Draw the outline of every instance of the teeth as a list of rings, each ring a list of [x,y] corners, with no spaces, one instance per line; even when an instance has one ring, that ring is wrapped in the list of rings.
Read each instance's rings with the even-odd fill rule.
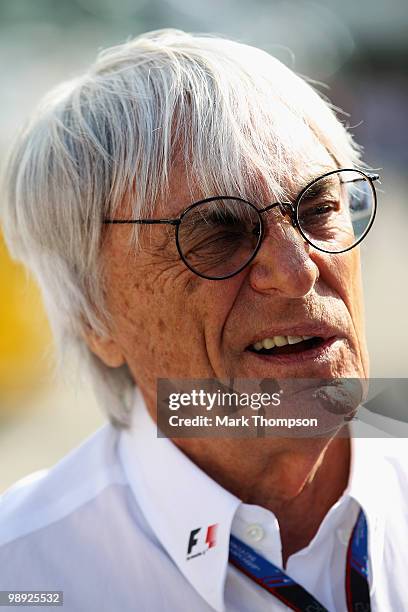
[[[300,342],[303,341],[303,337],[297,336],[287,336],[289,344],[295,344]]]
[[[274,341],[275,337],[274,339],[268,338],[267,338],[263,340],[262,343],[263,348],[268,349],[269,349],[273,348],[276,344]]]
[[[261,341],[259,341],[252,345],[255,350],[259,351],[262,349],[266,349],[268,350],[273,348],[276,346],[280,347],[289,344],[295,344],[303,341],[304,340],[309,340],[315,336],[290,336],[275,336],[272,338],[266,338]]]

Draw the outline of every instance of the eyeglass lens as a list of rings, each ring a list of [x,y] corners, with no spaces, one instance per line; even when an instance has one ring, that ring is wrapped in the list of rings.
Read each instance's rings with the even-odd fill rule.
[[[231,198],[219,198],[206,203],[201,203],[191,208],[183,217],[178,229],[178,244],[184,260],[189,267],[199,274],[207,278],[223,278],[236,272],[246,265],[253,255],[259,243],[261,230],[261,223],[260,216],[256,208],[249,203]]]
[[[373,186],[368,178],[356,171],[343,170],[319,179],[312,183],[302,195],[298,203],[297,212],[297,220],[304,237],[315,247],[326,252],[335,253],[343,252],[353,247],[363,238],[370,228],[375,212],[375,195]]]

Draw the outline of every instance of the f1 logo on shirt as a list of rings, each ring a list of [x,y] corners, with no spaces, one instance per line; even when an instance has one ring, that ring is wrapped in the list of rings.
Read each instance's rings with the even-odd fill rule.
[[[208,526],[206,530],[202,528],[193,529],[190,533],[187,550],[187,560],[189,560],[204,554],[211,548],[213,548],[216,544],[216,532],[219,524],[214,524],[209,526]],[[198,548],[197,552],[194,550]]]

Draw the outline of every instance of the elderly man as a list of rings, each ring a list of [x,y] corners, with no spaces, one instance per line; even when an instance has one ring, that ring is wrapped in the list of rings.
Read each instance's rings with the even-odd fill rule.
[[[8,165],[4,228],[10,251],[36,273],[60,350],[72,348],[88,368],[110,421],[55,466],[12,487],[0,501],[0,590],[32,592],[24,604],[52,601],[69,611],[172,612],[295,610],[407,610],[407,469],[398,445],[384,440],[352,440],[345,420],[317,436],[157,437],[157,379],[255,380],[364,379],[368,377],[358,245],[372,226],[376,209],[375,176],[363,170],[358,148],[330,108],[306,82],[265,52],[230,41],[167,30],[148,34],[101,53],[87,73],[61,86],[46,98],[16,144]],[[23,595],[12,594],[16,606]]]

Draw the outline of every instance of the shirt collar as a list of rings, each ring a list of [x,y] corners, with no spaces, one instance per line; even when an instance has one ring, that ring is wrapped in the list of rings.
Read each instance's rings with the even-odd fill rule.
[[[224,588],[228,562],[229,544],[232,522],[241,501],[218,484],[189,459],[169,438],[157,438],[157,426],[148,412],[141,391],[136,388],[131,427],[120,434],[119,453],[128,481],[143,512],[158,539],[188,581],[204,599],[218,612],[224,612]],[[370,557],[373,580],[380,574],[384,535],[384,508],[377,492],[383,490],[381,485],[373,486],[373,479],[384,481],[384,464],[378,455],[377,439],[364,439],[351,435],[351,461],[349,482],[345,492],[336,505],[348,496],[355,499],[367,516]]]
[[[119,452],[126,475],[144,514],[162,545],[189,582],[208,603],[219,612],[224,611],[224,584],[227,570],[231,524],[240,500],[219,485],[190,460],[169,438],[157,438],[157,427],[147,410],[141,392],[137,388],[131,428],[122,432],[119,444]]]

